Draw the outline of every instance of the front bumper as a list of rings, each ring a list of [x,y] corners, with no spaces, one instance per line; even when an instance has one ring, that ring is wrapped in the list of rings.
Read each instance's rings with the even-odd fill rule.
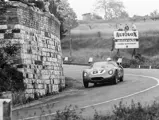
[[[108,77],[102,76],[96,76],[90,77],[88,76],[83,79],[84,82],[97,83],[101,83],[110,82],[114,79],[115,75],[111,75],[113,76],[106,76]]]

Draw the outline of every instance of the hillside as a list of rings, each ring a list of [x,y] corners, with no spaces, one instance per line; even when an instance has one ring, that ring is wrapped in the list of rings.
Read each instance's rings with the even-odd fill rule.
[[[81,24],[76,28],[71,31],[72,45],[73,51],[73,55],[76,59],[78,58],[77,62],[82,62],[88,60],[89,57],[93,57],[97,60],[105,59],[106,58],[111,55],[112,56],[116,55],[116,50],[114,50],[110,55],[110,50],[112,45],[113,31],[116,30],[116,23],[94,23],[90,22],[92,23],[85,23]],[[137,53],[139,53],[144,56],[149,57],[156,58],[159,54],[159,26],[159,21],[154,21],[150,20],[145,22],[143,21],[137,22],[135,23],[139,32],[140,47],[141,48],[137,49]],[[66,39],[62,41],[62,45],[63,51],[64,56],[69,56],[69,46],[70,42],[68,38],[66,38]],[[127,58],[131,58],[131,56],[133,49],[128,49],[130,50],[120,50],[122,56]],[[124,24],[129,24],[127,25],[131,26],[132,22],[124,22]]]

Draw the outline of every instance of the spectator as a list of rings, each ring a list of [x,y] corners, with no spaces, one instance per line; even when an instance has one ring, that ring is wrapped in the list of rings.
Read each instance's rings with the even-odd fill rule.
[[[126,23],[124,30],[127,31],[129,30],[129,27]]]
[[[144,23],[146,20],[146,18],[144,18]]]
[[[136,25],[132,23],[132,30],[135,31],[137,30]]]
[[[118,57],[117,64],[120,65],[121,65],[122,61],[122,57],[120,57],[119,59]]]
[[[118,32],[119,31],[123,31],[123,27],[122,24],[119,24]]]

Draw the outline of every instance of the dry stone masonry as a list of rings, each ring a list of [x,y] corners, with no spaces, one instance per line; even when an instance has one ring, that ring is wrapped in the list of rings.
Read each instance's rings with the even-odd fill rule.
[[[0,2],[0,36],[1,46],[4,41],[12,44],[16,44],[20,46],[20,53],[17,53],[19,57],[14,62],[15,66],[17,67],[19,71],[23,72],[24,79],[24,83],[26,83],[26,89],[25,93],[26,97],[30,97],[34,98],[36,94],[37,95],[45,95],[48,93],[53,93],[58,92],[65,87],[65,82],[62,65],[62,56],[60,38],[60,23],[54,16],[49,13],[44,13],[33,7],[19,2],[12,1],[5,3]]]

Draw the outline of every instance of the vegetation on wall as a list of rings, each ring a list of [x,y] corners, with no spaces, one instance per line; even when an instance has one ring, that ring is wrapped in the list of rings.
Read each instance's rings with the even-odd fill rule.
[[[5,46],[1,47],[0,50],[0,92],[7,91],[15,91],[24,90],[25,88],[23,81],[23,74],[19,71],[12,65],[15,60],[16,55],[19,49],[16,45],[5,44]]]

